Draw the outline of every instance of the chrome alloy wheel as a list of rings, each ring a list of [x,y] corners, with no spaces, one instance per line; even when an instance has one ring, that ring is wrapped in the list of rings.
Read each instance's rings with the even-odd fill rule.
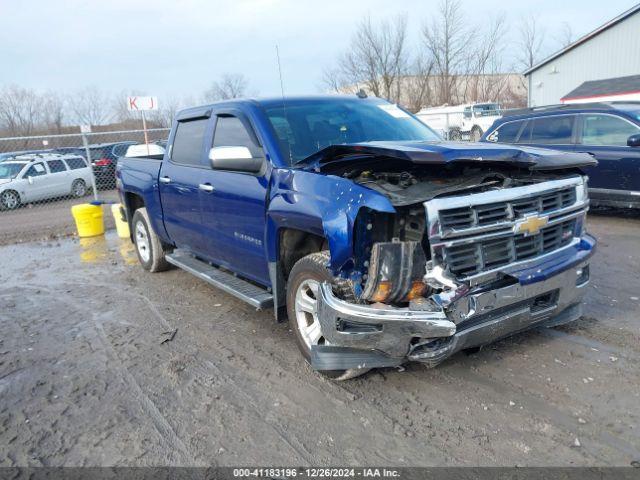
[[[151,255],[150,248],[150,244],[148,234],[146,228],[142,222],[138,221],[135,227],[135,239],[136,247],[141,258],[145,263],[149,261]]]
[[[311,279],[307,279],[300,283],[295,296],[295,312],[298,329],[301,337],[309,349],[314,345],[318,345],[321,340],[324,341],[317,312],[317,298],[320,285],[318,281]]]

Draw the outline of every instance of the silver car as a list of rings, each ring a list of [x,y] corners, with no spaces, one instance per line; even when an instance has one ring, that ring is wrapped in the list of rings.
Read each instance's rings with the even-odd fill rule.
[[[83,157],[74,155],[44,154],[46,155],[22,155],[0,163],[0,209],[9,210],[17,208],[23,203],[37,201],[66,196],[81,197],[88,193],[92,174],[91,170]]]

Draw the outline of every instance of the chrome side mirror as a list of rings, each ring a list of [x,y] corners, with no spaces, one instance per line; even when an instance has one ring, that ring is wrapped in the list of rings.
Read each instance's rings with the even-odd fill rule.
[[[257,173],[261,171],[265,161],[264,157],[254,157],[249,149],[244,146],[222,146],[211,148],[209,152],[209,159],[213,169],[220,170],[234,171],[252,173]]]
[[[33,177],[31,176],[29,176],[27,177],[28,183],[32,185],[33,183]]]

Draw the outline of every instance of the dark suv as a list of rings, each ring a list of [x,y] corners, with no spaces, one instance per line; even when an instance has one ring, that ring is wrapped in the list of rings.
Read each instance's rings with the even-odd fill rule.
[[[640,208],[640,102],[609,102],[605,103],[573,104],[529,108],[507,112],[491,126],[483,136],[481,141],[547,147],[560,150],[591,153],[598,161],[598,166],[585,169],[589,176],[589,191],[592,204],[620,207]]]
[[[111,189],[115,188],[115,170],[118,158],[124,156],[129,146],[139,142],[133,141],[123,141],[121,142],[94,144],[88,146],[97,187],[103,189]],[[86,151],[84,147],[74,147],[72,148],[60,148],[55,151],[59,153],[69,153],[81,155],[86,158]]]

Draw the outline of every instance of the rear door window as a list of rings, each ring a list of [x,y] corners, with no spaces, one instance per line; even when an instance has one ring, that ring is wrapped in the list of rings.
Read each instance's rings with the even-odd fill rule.
[[[561,115],[557,116],[541,117],[533,119],[529,140],[522,134],[520,143],[546,144],[571,144],[575,115]]]
[[[582,144],[586,145],[603,146],[627,146],[627,140],[629,136],[640,133],[640,128],[621,118],[612,115],[592,114],[582,115],[583,121],[582,140]]]
[[[171,151],[171,160],[175,163],[186,165],[197,166],[201,164],[203,142],[208,120],[207,118],[204,119],[192,120],[179,122],[177,128]]]
[[[51,160],[47,162],[47,163],[49,167],[50,173],[57,173],[66,171],[66,167],[62,160]]]
[[[73,170],[84,168],[87,166],[83,158],[70,158],[65,160],[70,169]]]
[[[517,139],[519,133],[525,121],[523,119],[519,121],[507,122],[501,126],[496,130],[488,136],[487,140],[494,142],[503,143],[515,143]]]

